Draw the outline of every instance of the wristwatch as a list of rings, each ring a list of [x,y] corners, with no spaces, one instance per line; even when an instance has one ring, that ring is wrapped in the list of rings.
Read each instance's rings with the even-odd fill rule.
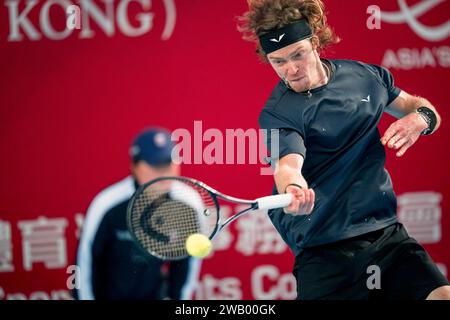
[[[423,135],[430,135],[434,130],[437,123],[437,119],[436,115],[430,108],[423,106],[416,109],[416,113],[418,113],[425,120],[428,125],[429,126],[420,133]]]

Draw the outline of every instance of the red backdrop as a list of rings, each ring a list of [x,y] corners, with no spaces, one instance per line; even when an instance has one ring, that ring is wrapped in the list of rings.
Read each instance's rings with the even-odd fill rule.
[[[246,11],[246,1],[170,0],[35,1],[9,0],[0,4],[0,140],[2,152],[0,170],[0,299],[70,299],[67,283],[70,278],[82,219],[89,203],[100,190],[128,174],[128,146],[135,134],[148,125],[160,125],[170,129],[185,128],[193,133],[194,121],[202,121],[203,131],[214,127],[224,134],[226,129],[256,129],[259,111],[278,80],[269,66],[261,63],[254,54],[255,45],[243,41],[236,29],[236,17]],[[408,92],[426,97],[437,107],[443,118],[442,128],[434,136],[421,138],[400,160],[388,150],[387,167],[392,176],[399,201],[398,214],[409,230],[425,247],[445,274],[450,266],[450,193],[448,137],[448,87],[450,75],[450,1],[425,1],[349,0],[343,1],[325,1],[330,23],[343,41],[323,54],[327,57],[355,59],[387,66],[394,75],[398,86]],[[291,299],[295,297],[295,283],[291,274],[293,258],[263,213],[241,218],[216,240],[216,252],[204,261],[196,296],[203,299]],[[183,175],[195,177],[228,194],[244,198],[251,198],[269,194],[273,181],[272,177],[259,174],[262,164],[185,164],[182,168]],[[81,30],[65,28],[65,14],[62,6],[73,3],[82,7]],[[366,11],[374,3],[382,10],[379,26]],[[386,115],[379,127],[383,132],[394,118]]]

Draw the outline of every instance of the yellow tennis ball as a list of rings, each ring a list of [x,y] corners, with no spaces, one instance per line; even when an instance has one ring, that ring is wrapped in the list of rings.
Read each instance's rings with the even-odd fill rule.
[[[199,258],[202,258],[206,256],[210,253],[212,249],[212,245],[211,241],[208,237],[204,235],[199,233],[196,233],[189,236],[186,241],[186,247],[187,251],[191,256]]]

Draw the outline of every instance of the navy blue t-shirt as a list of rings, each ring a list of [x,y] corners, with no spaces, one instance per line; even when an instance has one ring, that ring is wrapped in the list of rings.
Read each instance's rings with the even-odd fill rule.
[[[382,67],[349,60],[323,60],[331,65],[334,74],[326,85],[311,90],[311,96],[288,89],[282,80],[276,87],[259,116],[260,128],[268,130],[279,129],[279,155],[270,154],[272,158],[280,158],[291,153],[301,154],[304,158],[302,174],[316,195],[315,206],[311,215],[295,216],[284,213],[282,209],[270,210],[269,215],[274,225],[296,256],[304,248],[334,242],[377,230],[396,222],[396,199],[390,177],[384,167],[385,161],[385,153],[377,126],[385,108],[399,95],[400,90],[394,86],[394,80],[389,71]],[[273,142],[269,133],[267,141],[269,151]]]

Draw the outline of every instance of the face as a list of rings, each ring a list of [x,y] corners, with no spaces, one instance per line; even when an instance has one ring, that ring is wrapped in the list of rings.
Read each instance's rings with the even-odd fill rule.
[[[136,180],[139,185],[141,185],[150,181],[157,178],[167,176],[178,176],[180,173],[180,169],[179,165],[172,163],[167,165],[157,166],[152,166],[144,161],[140,161],[135,164],[132,164],[131,169],[132,173]]]
[[[268,60],[276,72],[285,82],[287,81],[292,89],[297,92],[301,92],[312,88],[319,80],[320,76],[318,70],[321,62],[318,54],[310,39],[304,39],[273,52],[267,55]]]

